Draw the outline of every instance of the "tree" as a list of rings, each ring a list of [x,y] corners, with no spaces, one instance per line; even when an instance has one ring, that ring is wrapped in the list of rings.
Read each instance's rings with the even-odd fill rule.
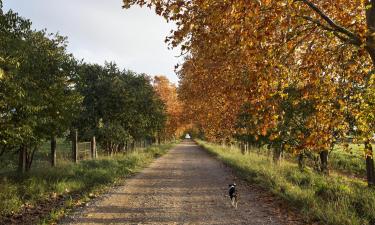
[[[155,76],[153,85],[156,92],[165,105],[166,107],[166,113],[167,119],[165,127],[161,135],[165,139],[174,139],[181,136],[185,128],[183,120],[183,112],[182,105],[178,98],[177,91],[177,87],[173,84],[164,76]]]
[[[66,53],[66,38],[56,35],[47,35],[45,31],[30,31],[30,22],[10,11],[0,15],[2,24],[1,35],[3,47],[1,53],[3,75],[1,81],[2,90],[0,94],[1,98],[1,137],[2,149],[19,151],[19,165],[20,171],[29,170],[35,153],[43,141],[50,138],[61,134],[71,121],[75,107],[79,100],[71,85],[71,77],[74,72],[74,60],[72,56]]]
[[[316,25],[320,30],[331,33],[345,44],[353,45],[368,52],[371,58],[373,66],[375,65],[375,38],[373,34],[375,33],[375,1],[371,0],[359,1],[346,1],[332,5],[330,1],[318,1],[300,0],[294,2],[292,6],[294,11],[296,12],[295,16]],[[339,4],[345,5],[345,11],[343,13]],[[306,7],[297,7],[301,4]]]
[[[373,150],[371,144],[371,138],[373,138],[375,133],[374,126],[375,128],[375,75],[372,76],[369,82],[369,85],[365,92],[363,102],[361,105],[358,117],[358,123],[361,137],[365,139],[365,148],[366,166],[368,181],[369,186],[375,186],[375,172],[374,167]]]

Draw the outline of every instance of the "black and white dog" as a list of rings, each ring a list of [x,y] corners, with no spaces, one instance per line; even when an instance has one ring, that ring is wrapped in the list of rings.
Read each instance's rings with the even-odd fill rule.
[[[230,196],[232,206],[236,208],[237,209],[238,198],[238,194],[236,188],[236,183],[232,183],[234,184],[229,184],[229,188],[228,193],[229,191],[229,198]]]

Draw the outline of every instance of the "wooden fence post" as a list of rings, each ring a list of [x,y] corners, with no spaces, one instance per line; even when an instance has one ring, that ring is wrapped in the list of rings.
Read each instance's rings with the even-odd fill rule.
[[[74,163],[77,163],[78,161],[78,131],[76,130],[74,130],[72,134],[72,158]]]
[[[56,140],[56,136],[53,135],[51,138],[51,166],[54,167],[56,166],[56,151],[57,145]]]
[[[19,150],[19,163],[18,168],[19,172],[24,173],[26,170],[26,165],[27,151],[26,147],[22,145],[20,149]]]
[[[91,142],[91,157],[92,159],[96,159],[97,157],[96,144],[96,140],[95,136],[93,136]]]

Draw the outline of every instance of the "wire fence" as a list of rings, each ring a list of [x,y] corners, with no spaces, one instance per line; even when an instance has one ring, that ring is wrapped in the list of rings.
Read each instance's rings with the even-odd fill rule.
[[[102,148],[96,144],[95,137],[93,137],[91,141],[78,142],[78,135],[75,135],[72,139],[62,138],[57,138],[56,145],[55,158],[53,157],[51,141],[46,141],[38,147],[33,158],[32,169],[41,169],[52,166],[51,165],[53,161],[55,166],[63,165],[68,163],[77,162],[85,160],[95,159],[102,156],[112,155],[106,149]],[[19,155],[16,151],[10,151],[0,157],[0,174],[6,172],[16,171],[18,167]],[[118,145],[114,154],[130,152],[149,147],[154,143],[150,140],[139,140],[137,141],[127,142],[122,145]]]
[[[93,158],[92,155],[91,150],[91,146],[92,148],[91,142],[80,142],[78,143],[77,144],[78,148],[77,153],[78,151],[78,160],[85,160]]]

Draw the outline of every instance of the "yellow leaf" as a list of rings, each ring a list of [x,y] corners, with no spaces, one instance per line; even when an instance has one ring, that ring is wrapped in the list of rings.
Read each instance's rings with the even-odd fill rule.
[[[4,75],[5,77],[5,72],[1,67],[0,70],[0,79],[3,79]]]

